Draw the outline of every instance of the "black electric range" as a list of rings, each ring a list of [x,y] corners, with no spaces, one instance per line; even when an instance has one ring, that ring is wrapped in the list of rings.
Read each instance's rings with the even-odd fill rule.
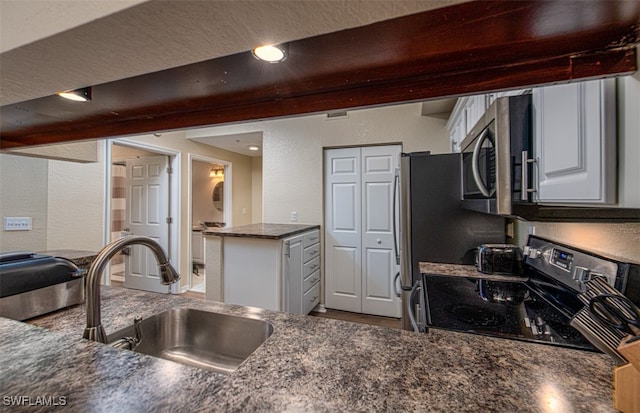
[[[569,324],[572,318],[584,305],[577,296],[584,288],[584,283],[593,277],[604,277],[611,286],[623,292],[628,288],[630,264],[609,259],[534,236],[530,236],[525,251],[523,273],[516,276],[505,276],[469,277],[440,274],[423,274],[427,326],[466,332],[589,350],[598,351],[580,333]]]

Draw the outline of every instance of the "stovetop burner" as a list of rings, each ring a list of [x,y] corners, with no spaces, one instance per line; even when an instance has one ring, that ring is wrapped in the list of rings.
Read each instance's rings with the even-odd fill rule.
[[[454,304],[445,307],[445,311],[453,315],[458,321],[470,324],[477,327],[491,328],[495,328],[503,326],[506,324],[506,318],[498,313],[489,310],[475,305],[461,304]]]

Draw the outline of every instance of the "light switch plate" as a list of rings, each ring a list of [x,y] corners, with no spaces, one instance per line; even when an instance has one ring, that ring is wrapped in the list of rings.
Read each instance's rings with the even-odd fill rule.
[[[32,229],[32,221],[31,217],[3,217],[3,229],[6,231],[28,231]]]

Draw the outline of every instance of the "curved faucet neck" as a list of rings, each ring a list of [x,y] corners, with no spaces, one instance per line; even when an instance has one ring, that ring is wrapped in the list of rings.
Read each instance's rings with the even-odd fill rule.
[[[113,241],[105,246],[99,253],[93,262],[89,269],[86,280],[86,298],[87,324],[84,332],[83,337],[90,340],[106,343],[107,339],[106,334],[101,323],[101,299],[100,278],[109,261],[119,252],[128,246],[136,244],[146,246],[151,250],[155,257],[160,270],[161,280],[163,284],[170,284],[178,281],[181,277],[169,263],[166,255],[163,249],[156,241],[151,238],[142,236],[127,236]]]

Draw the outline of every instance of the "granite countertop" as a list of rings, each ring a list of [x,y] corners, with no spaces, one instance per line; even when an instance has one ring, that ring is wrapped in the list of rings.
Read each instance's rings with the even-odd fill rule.
[[[432,329],[428,335],[309,316],[296,315],[113,287],[103,287],[103,321],[107,334],[129,325],[134,315],[146,317],[173,307],[187,307],[267,320],[274,326],[274,334],[234,372],[226,376],[84,340],[81,336],[85,321],[85,307],[78,306],[32,320],[31,325],[0,318],[0,387],[3,396],[65,396],[65,405],[59,411],[238,411],[317,411],[322,412],[345,411],[444,411],[484,412],[492,411],[545,412],[612,412],[611,360],[605,355],[538,344]],[[28,411],[51,411],[46,408]]]
[[[234,227],[216,228],[210,228],[202,233],[206,235],[213,235],[225,237],[240,237],[266,239],[282,239],[300,233],[315,229],[319,229],[320,225],[290,224],[277,224],[262,223]]]
[[[65,258],[73,262],[81,268],[88,268],[98,254],[98,252],[94,251],[79,250],[69,249],[58,249],[56,250],[50,250],[38,252],[38,254],[48,255],[51,256]]]
[[[425,262],[419,262],[419,269],[421,273],[426,274],[454,276],[458,276],[468,278],[475,278],[488,280],[505,281],[505,282],[512,281],[520,282],[527,280],[527,277],[514,275],[504,275],[496,274],[496,275],[480,273],[474,265],[465,265]]]

